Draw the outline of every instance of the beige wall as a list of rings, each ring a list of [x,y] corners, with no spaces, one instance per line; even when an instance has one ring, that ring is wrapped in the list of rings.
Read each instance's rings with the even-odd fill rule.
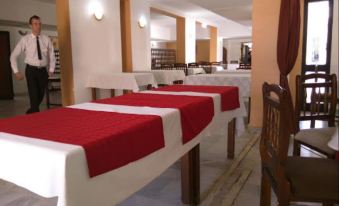
[[[177,43],[175,41],[173,42],[166,42],[166,48],[169,49],[175,49],[175,51],[177,47]]]
[[[196,60],[197,62],[201,61],[205,61],[209,62],[210,54],[210,40],[197,40],[196,43]]]
[[[264,0],[253,0],[253,11],[252,15],[253,19],[253,33],[252,37],[253,41],[252,62],[252,70],[251,93],[252,102],[251,113],[251,118],[250,125],[254,127],[260,127],[262,123],[262,84],[266,81],[270,83],[278,83],[279,79],[279,71],[277,63],[276,51],[277,45],[277,39],[279,16],[280,1]]]
[[[96,21],[92,15],[87,12],[86,8],[91,1],[89,0],[74,0],[69,1],[70,11],[71,40],[73,65],[74,85],[74,91],[75,103],[87,102],[91,100],[91,90],[86,87],[88,76],[94,73],[102,73],[109,74],[113,72],[122,72],[122,66],[121,44],[120,9],[120,0],[101,1],[102,5],[105,9],[105,15],[102,21]],[[100,98],[110,97],[110,92],[106,91],[100,91]]]

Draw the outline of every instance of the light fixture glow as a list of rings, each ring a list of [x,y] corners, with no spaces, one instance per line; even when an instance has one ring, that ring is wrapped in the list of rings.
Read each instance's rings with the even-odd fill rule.
[[[99,21],[102,20],[104,12],[102,5],[97,1],[94,1],[89,4],[89,10],[91,15],[94,15],[95,19]]]
[[[202,28],[206,29],[207,28],[207,24],[206,23],[202,23],[201,26]]]
[[[138,24],[140,28],[144,28],[147,24],[147,21],[145,17],[143,16],[141,17],[140,18],[138,22]]]

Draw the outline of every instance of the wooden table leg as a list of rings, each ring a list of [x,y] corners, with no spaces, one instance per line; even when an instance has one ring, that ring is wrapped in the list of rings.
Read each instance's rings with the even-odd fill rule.
[[[148,84],[146,90],[152,90],[153,89],[153,85],[152,84]]]
[[[111,89],[111,97],[115,97],[115,89]]]
[[[48,82],[46,89],[46,101],[47,109],[51,108],[50,107],[50,103],[49,88],[49,84]]]
[[[249,97],[248,102],[248,123],[250,123],[251,107],[251,97]]]
[[[199,151],[200,146],[199,144],[193,148],[186,154],[181,158],[181,178],[182,198],[182,202],[185,204],[195,205],[199,204],[200,200],[200,157]]]
[[[134,92],[131,90],[123,90],[123,94],[130,94]]]
[[[93,101],[97,99],[96,90],[96,88],[91,88],[92,94],[92,99]]]
[[[228,159],[232,159],[234,158],[235,146],[235,135],[236,121],[234,117],[228,124],[228,133],[227,142],[228,140],[227,147],[227,157]]]

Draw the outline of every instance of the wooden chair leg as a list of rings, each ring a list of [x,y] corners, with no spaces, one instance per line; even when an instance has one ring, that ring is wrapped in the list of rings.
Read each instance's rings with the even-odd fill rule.
[[[289,189],[290,187],[288,183],[284,182],[285,183],[282,183],[279,189],[277,190],[279,190],[279,194],[277,195],[278,201],[278,206],[289,206],[290,202],[290,189]]]
[[[322,203],[323,206],[333,206],[335,204],[329,203]]]
[[[198,205],[200,201],[200,169],[199,144],[198,144],[186,154],[181,158],[181,176],[182,198],[182,202],[185,204],[194,205]]]
[[[92,99],[93,101],[97,99],[96,90],[96,88],[91,88],[92,94]]]
[[[295,139],[293,142],[293,156],[300,156],[300,146],[301,146]]]
[[[234,117],[228,124],[228,133],[227,142],[228,140],[227,147],[227,157],[228,159],[232,159],[234,158],[235,148],[235,135],[236,121]]]
[[[251,113],[251,97],[249,97],[248,102],[248,124],[250,123],[250,119],[251,115],[250,117]]]
[[[270,206],[271,204],[271,187],[269,178],[266,173],[262,171],[261,184],[260,204],[260,206]]]

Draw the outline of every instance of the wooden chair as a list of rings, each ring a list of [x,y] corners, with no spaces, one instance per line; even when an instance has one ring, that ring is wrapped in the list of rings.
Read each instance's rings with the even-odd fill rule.
[[[202,61],[198,63],[200,66],[201,67],[204,69],[205,73],[210,74],[212,73],[212,64],[209,62]]]
[[[211,62],[211,65],[214,66],[221,66],[221,63],[223,62]]]
[[[173,68],[173,64],[165,63],[163,64],[161,64],[161,70],[172,70]]]
[[[338,185],[338,174],[339,170],[337,161],[332,159],[316,158],[288,157],[288,151],[290,135],[290,131],[289,127],[292,126],[290,118],[287,91],[277,85],[270,85],[264,82],[263,89],[263,102],[264,106],[263,123],[260,145],[260,152],[262,167],[261,187],[260,206],[266,206],[271,204],[271,186],[277,197],[279,206],[285,206],[289,205],[291,201],[304,202],[315,202],[322,203],[327,205],[339,202],[338,197],[339,192]]]
[[[240,67],[236,69],[243,69],[250,70],[251,69],[251,65],[249,64],[240,63],[239,66]]]
[[[187,64],[183,63],[175,63],[174,65],[174,69],[179,70],[183,70],[186,76],[188,75]]]
[[[295,115],[297,132],[294,139],[294,149],[293,154],[300,157],[300,146],[304,145],[330,158],[335,158],[335,150],[331,149],[327,144],[335,131],[335,119],[337,95],[337,79],[335,74],[330,75],[328,74],[318,74],[302,75],[298,75],[296,78],[296,104]],[[320,128],[314,129],[316,120],[327,121],[328,123],[328,128]],[[300,130],[299,125],[301,121],[310,121],[310,125],[311,129]]]
[[[188,68],[199,68],[200,67],[198,63],[194,62],[190,63],[188,63]]]

